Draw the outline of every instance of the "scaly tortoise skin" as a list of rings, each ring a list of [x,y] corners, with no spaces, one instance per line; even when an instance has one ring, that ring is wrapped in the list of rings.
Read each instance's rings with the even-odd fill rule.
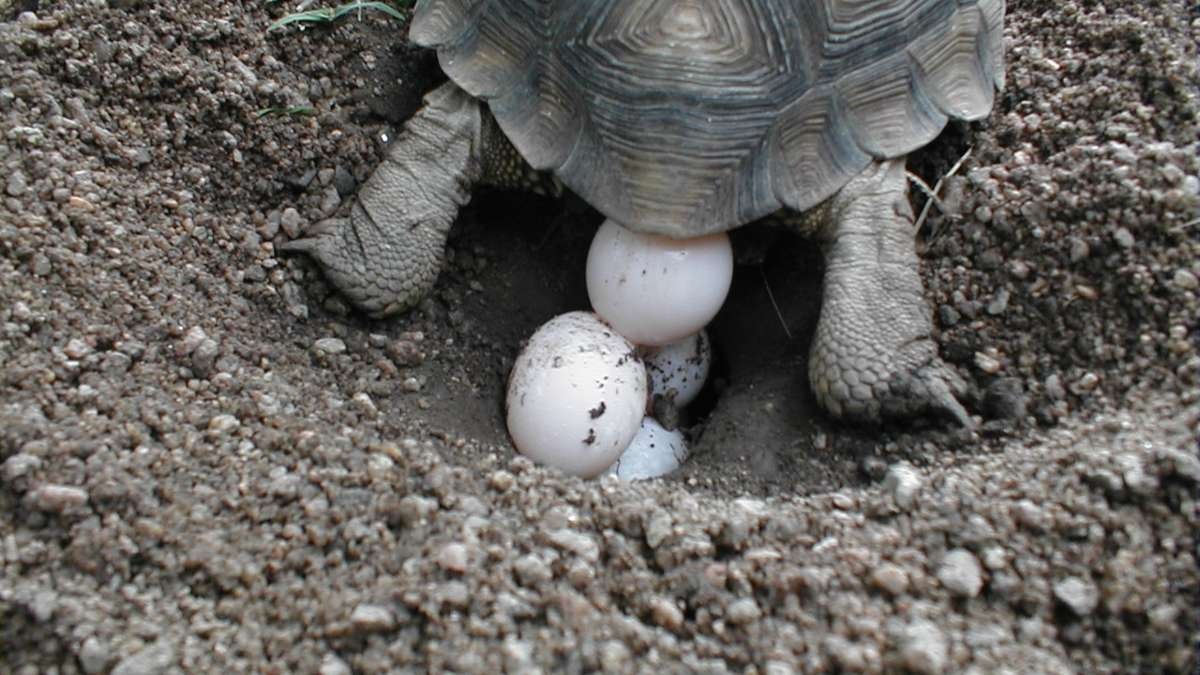
[[[827,264],[822,311],[810,356],[809,378],[820,403],[836,417],[870,421],[941,411],[968,426],[971,418],[957,401],[964,383],[937,355],[913,245],[903,157],[933,139],[950,119],[977,120],[987,115],[1003,78],[1003,0],[419,0],[409,38],[434,49],[451,82],[431,93],[359,195],[348,216],[325,224],[287,248],[310,252],[349,299],[376,316],[410,308],[430,289],[440,267],[446,232],[474,184],[557,186],[533,174],[551,174],[607,216],[634,230],[683,238],[731,229],[782,210],[798,214],[825,249]]]

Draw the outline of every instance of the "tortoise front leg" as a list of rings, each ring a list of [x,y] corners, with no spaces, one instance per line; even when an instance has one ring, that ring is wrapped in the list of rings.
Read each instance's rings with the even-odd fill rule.
[[[908,418],[931,412],[949,416],[967,428],[974,422],[957,399],[966,388],[958,374],[940,359],[932,334],[932,316],[924,296],[914,244],[913,214],[908,201],[904,160],[900,159],[872,164],[826,204],[828,220],[821,235],[826,258],[822,307],[809,359],[809,380],[820,403],[835,417],[876,423],[886,418]]]
[[[442,266],[447,235],[461,207],[469,201],[473,186],[481,182],[504,183],[492,174],[508,174],[526,166],[479,102],[449,82],[426,95],[424,106],[406,124],[403,131],[387,150],[382,163],[362,186],[351,206],[348,216],[323,221],[306,233],[306,237],[282,245],[282,250],[307,252],[319,263],[329,280],[354,304],[375,318],[395,314],[415,306],[432,287]]]

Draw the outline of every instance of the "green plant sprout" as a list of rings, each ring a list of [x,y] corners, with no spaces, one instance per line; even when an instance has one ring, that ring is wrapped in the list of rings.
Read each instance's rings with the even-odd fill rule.
[[[382,2],[357,0],[331,8],[327,7],[296,12],[285,16],[274,22],[269,26],[268,30],[273,31],[281,29],[293,24],[327,24],[332,23],[344,16],[353,12],[365,10],[374,10],[382,12],[400,21],[404,21],[406,17],[388,3]]]

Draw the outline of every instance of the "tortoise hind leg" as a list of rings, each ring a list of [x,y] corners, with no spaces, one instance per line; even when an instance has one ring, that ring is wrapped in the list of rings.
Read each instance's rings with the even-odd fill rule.
[[[282,250],[306,252],[317,261],[330,281],[354,304],[375,318],[395,314],[415,306],[432,287],[442,266],[446,239],[460,207],[469,202],[472,187],[481,183],[517,183],[507,176],[525,166],[481,104],[450,82],[427,94],[424,106],[408,121],[399,137],[387,148],[384,159],[357,194],[347,216],[325,220],[306,233],[306,237],[284,244]]]
[[[957,373],[940,359],[932,333],[932,316],[924,296],[914,244],[913,214],[907,199],[904,159],[871,164],[827,203],[827,221],[820,235],[826,259],[822,307],[809,358],[809,380],[821,405],[835,417],[877,423],[884,419],[909,418],[932,412],[950,417],[966,428],[974,424],[959,400],[966,386]]]

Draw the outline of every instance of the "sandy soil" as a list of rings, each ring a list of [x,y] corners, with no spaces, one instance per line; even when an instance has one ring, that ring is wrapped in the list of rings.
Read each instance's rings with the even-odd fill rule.
[[[977,434],[929,424],[880,430],[839,427],[818,414],[801,375],[819,291],[820,259],[806,242],[757,226],[737,235],[741,265],[729,303],[712,328],[721,372],[689,430],[696,456],[679,477],[637,485],[569,479],[513,456],[503,430],[501,391],[521,341],[552,314],[585,306],[581,261],[599,217],[578,201],[482,194],[455,226],[447,271],[419,311],[375,323],[350,310],[306,259],[275,255],[275,247],[341,207],[438,74],[430,55],[403,47],[403,26],[373,13],[326,28],[266,32],[287,7],[242,1],[67,0],[0,4],[0,505],[0,671],[19,673],[502,671],[788,672],[795,671],[1038,672],[1195,671],[1198,628],[1197,520],[1200,239],[1197,46],[1200,16],[1183,0],[1010,1],[1008,86],[988,123],[952,129],[910,163],[931,184],[972,148],[920,235],[942,352],[971,382]]]

